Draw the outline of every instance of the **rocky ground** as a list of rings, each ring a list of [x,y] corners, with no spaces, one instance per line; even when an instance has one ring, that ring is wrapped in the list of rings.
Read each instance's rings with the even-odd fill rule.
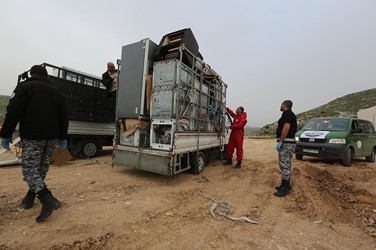
[[[26,183],[22,181],[20,166],[1,167],[0,200],[0,249],[267,249],[376,249],[376,163],[367,163],[362,159],[356,160],[351,167],[342,167],[338,161],[316,159],[307,157],[302,161],[293,160],[293,191],[284,198],[278,198],[273,195],[275,186],[280,183],[280,179],[274,140],[253,139],[245,141],[245,157],[241,170],[235,170],[216,161],[210,162],[202,175],[183,173],[173,177],[168,177],[131,169],[119,166],[111,167],[111,149],[104,151],[101,156],[93,159],[71,161],[62,167],[51,165],[46,181],[56,197],[63,202],[63,206],[52,214],[45,222],[36,223],[35,219],[42,207],[38,201],[32,209],[24,210],[20,207],[21,200],[27,190]],[[242,221],[235,221],[225,218],[219,221],[215,220],[208,211],[214,202],[208,197],[228,203],[235,216],[246,216],[259,224],[252,224]],[[17,152],[11,152],[2,157],[11,157]]]

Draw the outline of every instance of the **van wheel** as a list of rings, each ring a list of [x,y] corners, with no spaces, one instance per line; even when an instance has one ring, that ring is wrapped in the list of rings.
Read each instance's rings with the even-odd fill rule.
[[[205,156],[203,152],[197,152],[193,154],[193,159],[191,171],[195,174],[199,174],[203,172],[205,164]]]
[[[344,166],[350,167],[351,166],[352,156],[352,152],[351,148],[347,148],[345,152],[342,164]]]
[[[374,161],[375,163],[375,149],[374,149],[371,154],[370,156],[366,157],[366,161],[369,162],[373,163]]]
[[[99,151],[99,147],[97,142],[93,140],[84,140],[84,141],[80,143],[80,157],[83,158],[91,158],[95,156],[98,152]]]
[[[299,160],[303,160],[303,155],[299,154],[295,154],[296,159]]]

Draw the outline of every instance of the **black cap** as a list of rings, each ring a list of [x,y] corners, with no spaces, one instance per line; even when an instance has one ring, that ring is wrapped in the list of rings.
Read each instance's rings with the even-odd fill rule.
[[[30,71],[30,75],[37,74],[35,75],[43,76],[47,77],[48,75],[47,71],[43,66],[39,65],[35,65],[31,67]]]

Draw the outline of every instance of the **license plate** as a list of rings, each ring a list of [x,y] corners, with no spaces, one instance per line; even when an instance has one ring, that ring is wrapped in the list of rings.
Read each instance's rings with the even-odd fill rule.
[[[318,154],[318,150],[312,149],[303,149],[303,152],[311,153],[316,154]]]

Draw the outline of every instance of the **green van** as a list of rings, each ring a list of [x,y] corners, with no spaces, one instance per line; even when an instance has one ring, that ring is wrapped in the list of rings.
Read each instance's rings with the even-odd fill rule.
[[[325,118],[314,118],[305,123],[302,129],[296,133],[296,141],[297,141],[295,153],[297,160],[302,160],[304,155],[322,158],[333,158],[342,160],[342,165],[350,167],[352,159],[361,157],[365,157],[367,162],[375,162],[376,142],[376,134],[374,125],[369,121],[355,118],[335,117]]]

